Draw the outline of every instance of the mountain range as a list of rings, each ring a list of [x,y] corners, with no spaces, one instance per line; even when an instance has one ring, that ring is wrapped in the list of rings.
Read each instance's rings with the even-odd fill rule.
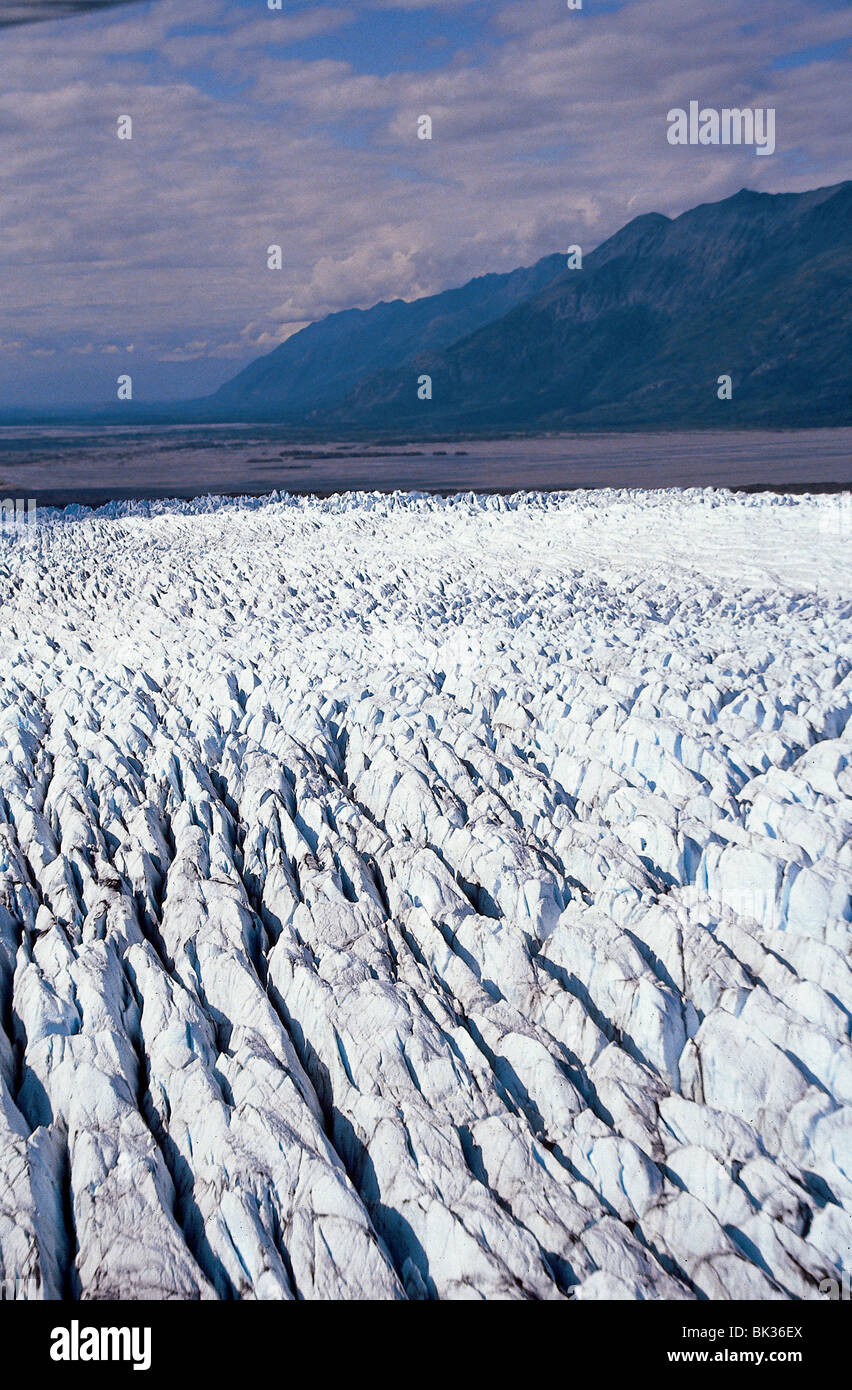
[[[306,428],[480,432],[590,428],[836,425],[850,423],[852,331],[852,180],[796,195],[743,191],[721,202],[701,205],[673,219],[654,213],[639,216],[584,257],[581,269],[569,269],[566,254],[552,254],[529,268],[478,277],[464,286],[409,302],[400,300],[336,313],[307,327],[247,367],[202,404],[200,410],[232,419],[278,419]],[[731,376],[732,399],[719,399],[718,378]],[[418,382],[431,377],[432,399],[420,399]]]

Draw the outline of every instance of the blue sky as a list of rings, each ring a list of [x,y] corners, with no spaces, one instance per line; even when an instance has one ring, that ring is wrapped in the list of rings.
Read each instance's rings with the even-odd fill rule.
[[[74,8],[74,15],[0,29],[0,220],[5,285],[0,321],[0,406],[113,400],[117,374],[131,371],[136,399],[162,399],[208,391],[311,320],[338,309],[433,292],[487,271],[510,269],[576,242],[590,248],[640,212],[673,214],[749,187],[784,192],[847,178],[852,7],[834,0],[585,0],[582,12],[569,11],[563,0],[285,0],[282,12],[269,11],[266,0],[157,0],[109,5],[83,0],[0,0],[0,21]],[[695,99],[706,105],[775,106],[778,148],[770,159],[746,149],[672,148],[665,139],[667,110]],[[266,248],[275,241],[284,248],[283,270],[267,269]],[[133,141],[116,139],[117,116],[133,115]],[[433,141],[416,140],[417,116],[433,117]]]

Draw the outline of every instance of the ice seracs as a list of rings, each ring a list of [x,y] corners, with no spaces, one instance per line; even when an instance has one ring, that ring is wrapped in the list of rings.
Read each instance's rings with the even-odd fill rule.
[[[0,663],[0,1281],[50,1297],[335,1299],[811,1298],[852,1268],[852,973],[849,957],[852,800],[852,648],[844,539],[822,524],[829,498],[602,492],[552,496],[429,498],[412,495],[133,505],[49,514],[0,551],[4,635]]]

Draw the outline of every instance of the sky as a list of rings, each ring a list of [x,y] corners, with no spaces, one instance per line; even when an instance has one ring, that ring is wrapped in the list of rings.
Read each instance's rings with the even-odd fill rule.
[[[333,311],[436,292],[490,271],[506,271],[577,243],[589,250],[635,216],[652,210],[672,215],[747,187],[773,193],[838,183],[852,174],[848,153],[852,4],[843,0],[589,0],[576,11],[563,0],[286,0],[277,12],[264,0],[0,0],[0,407],[111,403],[119,374],[132,374],[134,400],[157,401],[206,394],[304,325]],[[695,100],[704,106],[776,108],[776,152],[761,158],[751,148],[673,147],[667,142],[667,112]],[[432,116],[433,140],[417,139],[418,116]],[[267,247],[282,246],[282,270],[268,269]],[[118,140],[118,117],[131,115],[133,139]]]

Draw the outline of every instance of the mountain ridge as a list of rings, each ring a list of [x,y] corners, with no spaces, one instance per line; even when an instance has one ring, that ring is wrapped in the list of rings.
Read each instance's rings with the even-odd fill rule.
[[[584,256],[582,270],[567,269],[565,255],[556,253],[508,273],[479,275],[464,285],[411,301],[385,300],[367,309],[346,309],[309,325],[250,365],[195,407],[316,429],[457,430],[754,426],[841,424],[850,422],[849,363],[852,346],[852,180],[800,193],[764,193],[744,188],[725,200],[697,205],[672,218],[657,212],[641,213]],[[720,402],[715,387],[722,374],[733,379],[733,400]],[[432,400],[418,399],[418,379],[432,377]]]
[[[734,382],[733,416],[742,424],[839,424],[848,422],[852,262],[852,181],[802,195],[738,194],[722,203],[704,205],[673,219],[636,220],[588,255],[582,271],[567,271],[536,295],[440,354],[420,354],[407,364],[433,379],[435,415],[445,428],[510,423],[548,428],[594,425],[708,426],[719,422],[718,376],[730,374]],[[412,423],[425,417],[405,375],[399,370],[365,378],[337,411],[337,421]]]
[[[503,274],[489,272],[457,287],[412,301],[397,300],[381,301],[368,309],[349,308],[312,323],[248,366],[209,398],[221,403],[249,403],[259,398],[280,408],[315,408],[331,400],[340,399],[341,388],[359,379],[372,366],[388,365],[428,346],[447,346],[494,318],[560,274],[565,257],[553,253],[532,265]],[[307,371],[313,374],[307,384],[300,375]],[[281,375],[292,371],[292,379]]]

